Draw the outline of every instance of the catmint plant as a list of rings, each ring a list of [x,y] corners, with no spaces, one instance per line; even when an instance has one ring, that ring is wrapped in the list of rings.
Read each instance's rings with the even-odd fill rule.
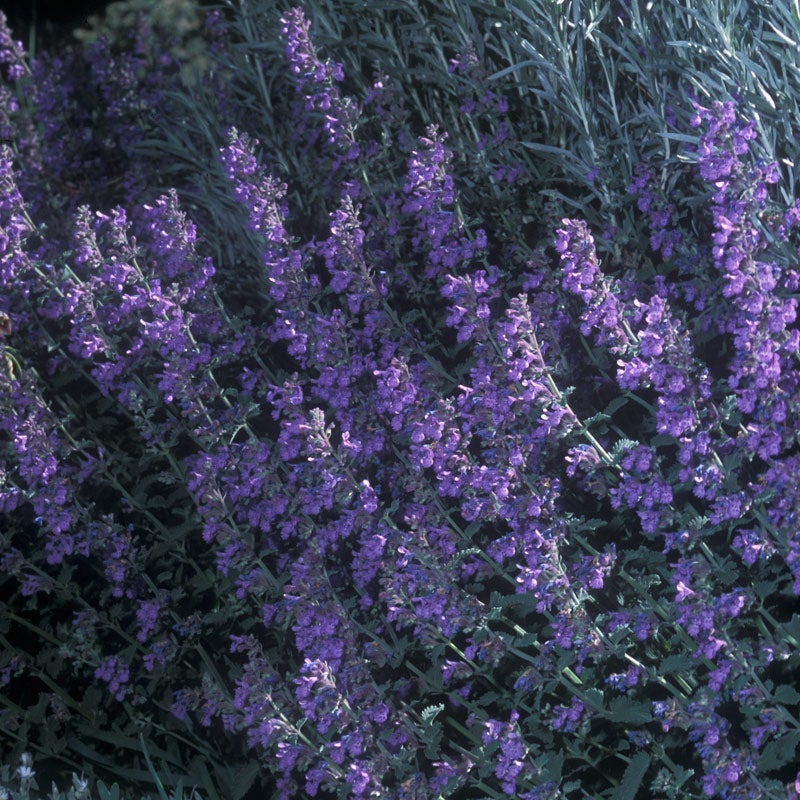
[[[741,42],[742,8],[686,11],[677,1],[645,17],[639,4],[571,0],[559,8],[530,0],[525,9],[416,1],[401,8],[336,13],[323,1],[304,4],[228,3],[209,17],[209,70],[191,87],[180,82],[181,63],[157,56],[143,26],[125,42],[101,41],[28,60],[0,19],[0,283],[0,701],[0,748],[15,758],[34,751],[90,776],[71,793],[105,792],[112,763],[143,791],[221,797],[622,799],[646,796],[676,800],[798,797],[797,596],[800,592],[796,412],[798,408],[797,222],[788,139],[770,139],[755,99],[766,66],[742,75],[742,93],[729,92],[728,45],[718,48],[716,97],[684,60],[685,76],[655,58],[691,32]],[[786,16],[756,6],[752,19],[785,37]],[[693,41],[681,56],[707,66],[714,48]],[[28,756],[19,783],[32,788]]]

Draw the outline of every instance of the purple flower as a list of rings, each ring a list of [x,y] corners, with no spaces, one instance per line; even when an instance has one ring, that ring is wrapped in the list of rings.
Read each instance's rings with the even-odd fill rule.
[[[233,127],[228,133],[228,145],[221,149],[221,159],[232,188],[234,198],[248,209],[250,220],[249,229],[262,235],[266,241],[278,245],[288,245],[288,235],[283,224],[288,214],[288,206],[284,199],[287,187],[265,172],[256,159],[255,150],[259,143],[257,139],[252,139],[246,134],[241,134]]]
[[[574,579],[587,592],[591,589],[602,589],[605,581],[617,559],[616,546],[612,543],[604,552],[595,556],[584,556],[574,570]]]
[[[485,746],[495,741],[499,743],[499,750],[494,771],[495,775],[502,783],[503,791],[509,795],[515,795],[517,786],[517,779],[525,767],[525,759],[528,753],[528,749],[521,736],[518,723],[519,715],[517,711],[512,711],[507,724],[491,718],[483,722],[482,740]]]
[[[142,658],[145,669],[149,672],[153,672],[157,666],[162,668],[166,667],[169,661],[175,656],[176,650],[175,644],[169,640],[160,640],[151,644],[149,652],[145,653]]]
[[[642,670],[636,666],[631,666],[623,673],[613,673],[606,678],[606,682],[616,690],[624,692],[638,685],[642,678]]]
[[[8,81],[17,81],[30,72],[26,62],[24,47],[21,42],[12,39],[12,34],[8,24],[6,15],[0,10],[0,64],[6,65],[5,72]]]
[[[161,603],[157,601],[142,601],[136,611],[136,616],[139,627],[137,638],[140,642],[145,642],[156,626],[159,613],[162,607]]]
[[[577,731],[581,724],[587,716],[589,711],[588,707],[577,697],[573,697],[568,705],[558,705],[553,708],[551,713],[550,724],[554,730],[570,733]]]
[[[370,775],[365,762],[357,760],[349,764],[346,776],[346,781],[352,788],[354,797],[361,797],[366,794],[370,784],[374,783],[374,779]]]
[[[447,136],[435,126],[429,126],[426,137],[420,137],[417,149],[413,150],[409,159],[407,175],[403,188],[404,201],[401,208],[401,213],[413,216],[416,230],[411,240],[411,246],[428,262],[423,277],[430,279],[437,277],[444,271],[454,272],[459,264],[467,263],[480,249],[481,237],[476,241],[465,235],[463,226],[451,208],[455,202],[456,195],[453,177],[449,172],[453,154],[443,146]]]
[[[450,301],[451,311],[447,318],[447,324],[457,329],[457,340],[462,343],[474,338],[482,339],[487,336],[490,313],[489,303],[499,296],[499,291],[490,289],[499,281],[499,269],[491,265],[488,270],[477,270],[471,276],[457,277],[447,274],[440,293]]]
[[[38,592],[48,594],[54,590],[55,586],[54,582],[47,576],[43,576],[27,573],[23,573],[20,588],[21,594],[25,597],[35,597]]]
[[[309,33],[310,23],[300,7],[289,9],[281,19],[280,31],[286,42],[285,52],[295,81],[296,91],[303,101],[295,112],[295,134],[305,134],[306,144],[312,146],[322,132],[325,136],[325,143],[347,162],[358,158],[360,149],[354,135],[354,127],[358,109],[350,99],[342,96],[336,84],[345,79],[341,63],[320,60]],[[308,119],[312,115],[321,121],[321,131],[309,126]],[[339,160],[335,159],[333,167],[339,166]]]
[[[734,548],[741,552],[742,561],[748,566],[752,566],[759,560],[767,560],[775,551],[774,545],[766,538],[762,532],[752,529],[743,529],[738,532],[734,538],[733,543]]]
[[[619,484],[609,490],[612,507],[619,508],[626,506],[637,511],[643,530],[649,534],[664,532],[670,525],[674,515],[672,486],[661,476],[651,451],[647,446],[640,445],[635,448],[629,448],[621,458],[621,465],[626,472],[620,477]],[[639,478],[638,469],[646,469]]]
[[[629,193],[637,197],[637,206],[640,211],[647,214],[651,231],[650,246],[655,251],[660,251],[664,259],[669,259],[681,241],[681,232],[673,227],[669,227],[676,217],[677,212],[674,204],[664,198],[653,173],[640,163],[636,168],[634,178],[628,188]]]
[[[107,683],[109,690],[116,700],[123,701],[127,695],[129,691],[128,683],[130,678],[130,672],[127,664],[115,656],[109,656],[102,660],[94,673],[95,677]]]
[[[556,233],[555,249],[559,253],[563,278],[562,283],[564,290],[579,297],[587,308],[581,313],[581,333],[588,335],[594,328],[597,332],[597,344],[608,344],[612,353],[625,353],[630,343],[629,337],[624,328],[624,309],[615,292],[613,283],[602,275],[594,244],[594,240],[585,221],[565,218]]]

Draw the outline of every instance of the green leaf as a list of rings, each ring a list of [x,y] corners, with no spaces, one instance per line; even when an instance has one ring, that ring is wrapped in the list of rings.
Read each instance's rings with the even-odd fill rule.
[[[252,786],[259,772],[259,764],[252,760],[237,770],[233,779],[231,792],[232,800],[241,800],[248,792]]]
[[[526,614],[534,612],[539,602],[533,592],[526,592],[500,597],[497,603],[498,607],[507,609],[512,608],[518,610]]]
[[[570,161],[575,162],[579,161],[571,151],[555,146],[542,143],[526,141],[522,143],[524,147],[537,152],[552,154],[562,156],[565,161]]]
[[[608,403],[603,413],[611,417],[617,411],[630,402],[628,396],[618,396]]]
[[[120,792],[118,784],[114,783],[109,789],[102,780],[98,780],[97,787],[99,796],[99,800],[119,800],[120,796]]]
[[[612,721],[630,724],[642,724],[652,721],[653,715],[648,704],[633,701],[626,697],[616,697],[610,703],[608,717]]]
[[[542,778],[547,781],[551,781],[555,783],[560,783],[562,777],[562,773],[564,760],[564,754],[562,750],[551,756],[548,756],[542,769]]]
[[[776,701],[782,704],[794,705],[800,702],[800,693],[793,687],[789,685],[780,685],[773,691],[773,696]]]
[[[672,446],[675,442],[675,438],[667,434],[658,434],[650,439],[650,445],[655,449],[665,446]]]
[[[626,769],[621,783],[616,789],[610,800],[634,800],[651,761],[650,757],[647,753],[639,752],[631,760]]]
[[[769,771],[777,769],[796,762],[796,753],[800,738],[800,731],[795,730],[770,741],[764,748],[758,762],[758,771]]]
[[[504,696],[496,692],[488,692],[481,695],[477,698],[476,703],[478,706],[483,707],[489,706],[496,702],[498,699]]]
[[[627,451],[632,450],[639,446],[640,442],[633,440],[623,438],[616,441],[613,445],[609,453],[611,457],[615,462],[620,460],[621,458]]]
[[[170,800],[183,800],[183,781],[179,780],[175,788],[172,793]]]
[[[604,701],[604,692],[596,688],[590,688],[583,692],[573,688],[572,691],[585,703],[595,710],[605,714]]]
[[[779,585],[777,581],[759,581],[752,584],[757,597],[761,600],[763,600],[770,596],[774,595]]]
[[[444,704],[437,704],[428,706],[422,710],[420,716],[423,721],[432,724],[436,716],[445,708]]]
[[[685,672],[697,663],[691,657],[684,655],[677,654],[666,657],[662,660],[658,666],[659,673],[663,675],[668,673]]]
[[[795,647],[799,641],[800,643],[800,615],[794,614],[790,621],[782,624],[782,631],[784,635],[790,637],[790,643]]]
[[[142,733],[139,733],[139,739],[140,745],[149,771],[156,785],[161,800],[169,800],[166,793],[164,786],[152,762]]]

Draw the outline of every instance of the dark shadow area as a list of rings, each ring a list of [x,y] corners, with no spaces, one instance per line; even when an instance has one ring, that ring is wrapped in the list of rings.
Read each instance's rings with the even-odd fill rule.
[[[102,14],[110,0],[15,0],[0,0],[0,9],[5,13],[15,39],[21,42],[27,52],[37,53],[50,47],[68,37],[76,28],[88,26],[89,17]]]

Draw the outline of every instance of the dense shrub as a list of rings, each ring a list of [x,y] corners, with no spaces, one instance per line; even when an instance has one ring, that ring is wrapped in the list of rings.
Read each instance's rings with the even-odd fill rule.
[[[4,28],[0,174],[1,449],[0,728],[8,764],[31,751],[77,773],[116,777],[139,791],[195,789],[202,797],[583,798],[797,798],[800,553],[798,245],[793,169],[798,148],[785,109],[797,109],[797,14],[765,3],[667,4],[658,13],[635,2],[391,3],[319,2],[304,9],[278,3],[231,3],[208,14],[208,70],[194,81],[143,21],[129,43],[104,41],[29,61]]]

